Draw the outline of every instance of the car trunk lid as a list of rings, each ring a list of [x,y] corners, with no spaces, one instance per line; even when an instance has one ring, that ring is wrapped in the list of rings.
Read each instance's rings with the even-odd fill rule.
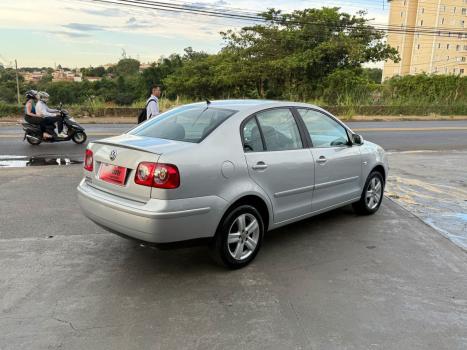
[[[144,162],[157,162],[161,154],[181,147],[183,143],[175,141],[124,134],[119,136],[93,142],[90,148],[93,152],[94,166],[92,173],[86,176],[89,185],[101,190],[124,198],[142,202],[146,202],[151,196],[152,188],[136,184],[134,180],[135,174],[139,163]],[[112,178],[112,172],[122,173]]]

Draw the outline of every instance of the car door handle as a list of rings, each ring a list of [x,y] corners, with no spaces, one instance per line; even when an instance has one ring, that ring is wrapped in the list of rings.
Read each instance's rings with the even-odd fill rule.
[[[257,165],[252,166],[252,169],[255,170],[265,170],[268,166],[265,162],[261,161],[260,161],[255,164]]]
[[[323,164],[327,162],[327,160],[325,156],[321,156],[317,159],[317,163]]]

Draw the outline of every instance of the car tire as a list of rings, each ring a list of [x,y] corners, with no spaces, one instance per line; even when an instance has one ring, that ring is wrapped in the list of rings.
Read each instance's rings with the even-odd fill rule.
[[[352,205],[356,213],[362,215],[369,215],[373,214],[377,212],[381,204],[383,197],[385,184],[383,176],[379,171],[372,171],[366,181],[360,200]]]
[[[262,217],[256,208],[250,205],[241,205],[232,209],[225,215],[220,223],[213,241],[210,246],[211,255],[215,261],[222,265],[231,269],[239,269],[249,264],[256,256],[260,249],[263,240],[264,232],[264,225]]]

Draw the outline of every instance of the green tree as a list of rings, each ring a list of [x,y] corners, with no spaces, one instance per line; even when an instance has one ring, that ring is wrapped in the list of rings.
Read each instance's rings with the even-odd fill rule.
[[[234,57],[232,72],[239,72],[235,75],[244,83],[245,78],[255,85],[259,96],[303,98],[313,96],[317,87],[323,79],[337,69],[346,68],[356,68],[367,62],[375,62],[387,59],[398,61],[397,51],[383,42],[384,32],[376,29],[369,24],[363,12],[354,16],[341,12],[336,8],[308,9],[295,11],[289,14],[284,14],[279,10],[272,9],[261,15],[268,23],[243,28],[239,33],[231,30],[222,34],[226,43],[225,52]]]
[[[129,58],[122,58],[117,64],[115,68],[116,73],[119,75],[123,76],[127,76],[137,74],[139,73],[140,62],[138,60]]]

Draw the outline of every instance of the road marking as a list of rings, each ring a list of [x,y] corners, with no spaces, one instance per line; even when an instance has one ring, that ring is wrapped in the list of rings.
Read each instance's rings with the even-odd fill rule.
[[[96,132],[92,132],[90,133],[86,133],[88,137],[89,136],[100,136],[104,137],[117,136],[123,134],[121,133],[104,133]],[[21,139],[24,135],[23,133],[19,134],[20,133],[14,133],[16,134],[11,133],[13,134],[0,134],[0,138],[16,138],[21,137]]]

